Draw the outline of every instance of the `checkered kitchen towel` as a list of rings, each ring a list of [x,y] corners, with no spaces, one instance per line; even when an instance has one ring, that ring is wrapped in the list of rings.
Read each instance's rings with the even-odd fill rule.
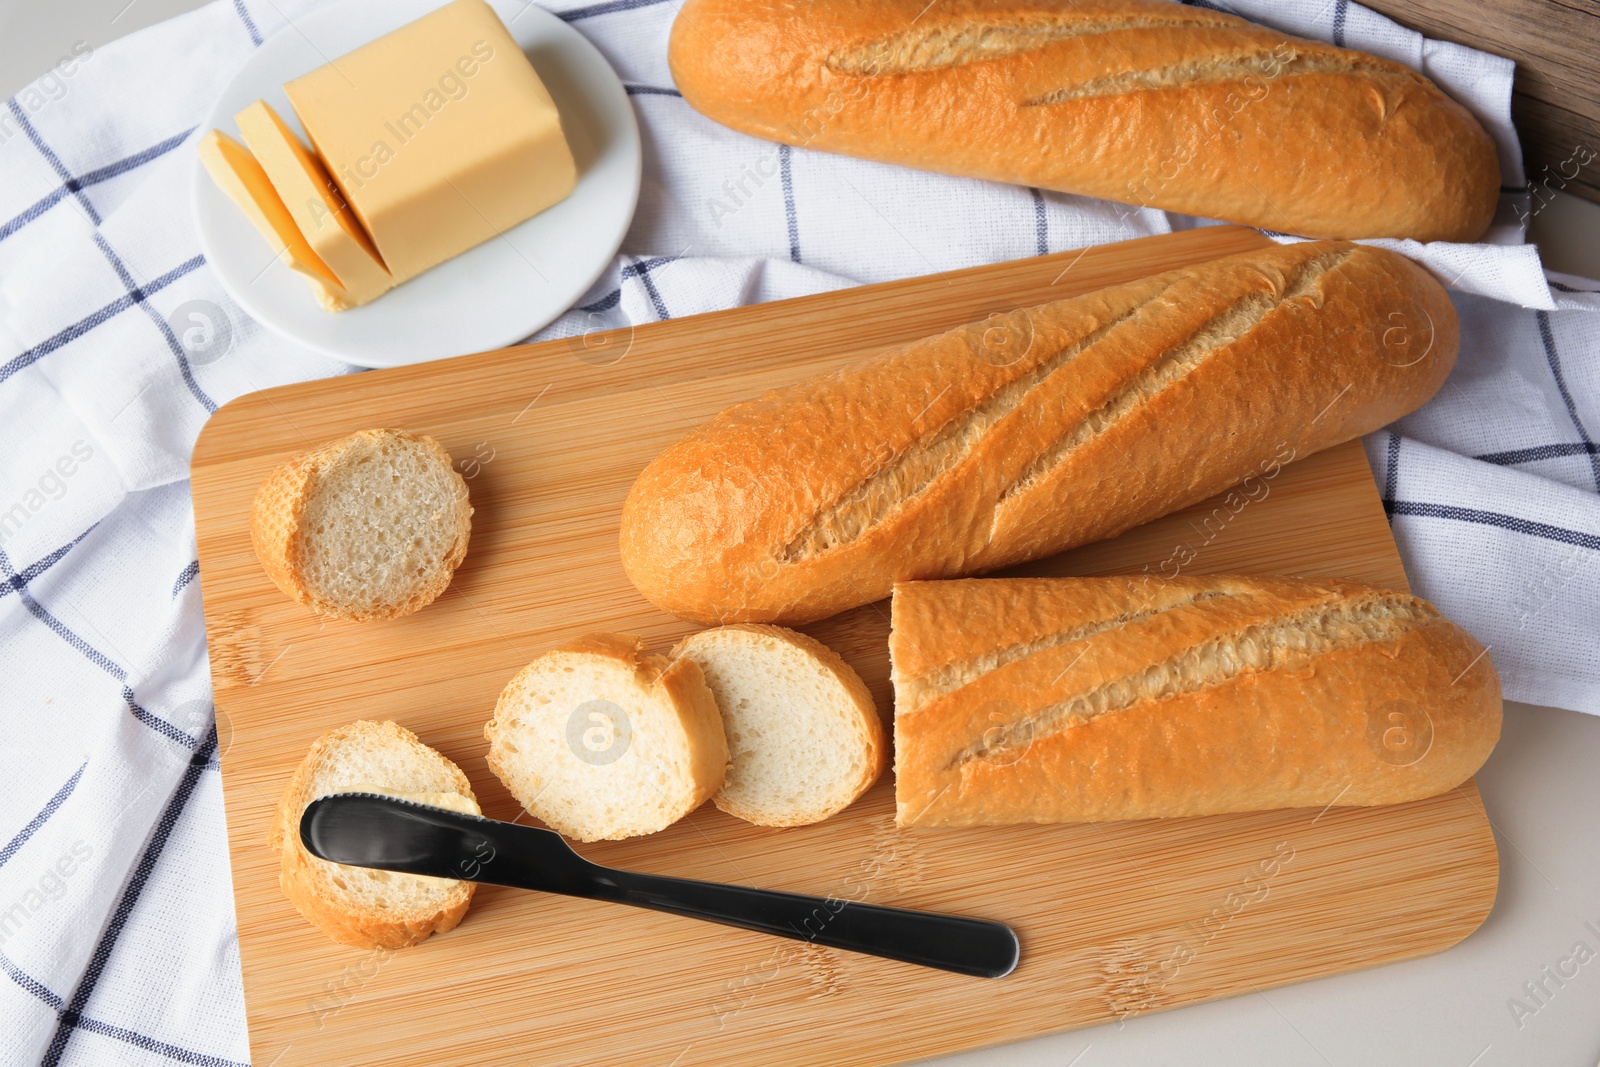
[[[72,48],[53,71],[0,108],[0,699],[6,781],[0,805],[0,1062],[238,1065],[248,1059],[187,478],[189,451],[205,418],[228,398],[273,385],[351,370],[263,332],[232,304],[199,254],[187,202],[196,122],[251,49],[306,9],[307,0],[221,0],[202,10],[103,48]],[[1545,273],[1520,224],[1543,200],[1528,196],[1508,117],[1511,63],[1422,38],[1344,0],[1239,0],[1234,8],[1298,33],[1385,54],[1422,69],[1476,111],[1497,137],[1505,173],[1501,223],[1485,245],[1403,245],[1456,287],[1466,340],[1458,369],[1436,401],[1367,443],[1415,587],[1490,645],[1511,697],[1600,712],[1600,660],[1593,655],[1592,614],[1600,593],[1600,284]],[[545,335],[658,319],[1158,233],[1197,221],[1070,196],[932,175],[762,143],[719,127],[690,110],[672,87],[664,52],[675,5],[665,0],[614,0],[558,10],[602,49],[628,85],[644,132],[645,180],[638,216],[611,275]],[[228,345],[196,345],[187,311],[199,300],[225,309]]]

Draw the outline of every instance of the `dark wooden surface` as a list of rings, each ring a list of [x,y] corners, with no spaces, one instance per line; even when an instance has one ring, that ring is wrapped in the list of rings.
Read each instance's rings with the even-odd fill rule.
[[[1600,203],[1600,0],[1362,0],[1368,6],[1431,37],[1461,43],[1513,59],[1517,64],[1512,116],[1520,134],[1531,191],[1537,199],[1548,199],[1553,192],[1564,191]]]

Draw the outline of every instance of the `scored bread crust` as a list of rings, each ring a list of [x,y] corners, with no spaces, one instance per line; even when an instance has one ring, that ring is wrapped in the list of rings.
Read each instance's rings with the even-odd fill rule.
[[[1220,12],[1148,0],[1080,0],[1060,5],[1037,0],[872,0],[821,4],[805,0],[687,0],[672,27],[668,55],[674,82],[689,104],[718,122],[755,137],[927,170],[1088,195],[1313,237],[1473,241],[1488,229],[1497,206],[1501,177],[1494,142],[1474,116],[1425,77],[1398,62],[1287,35]]]
[[[722,787],[728,764],[728,752],[720,714],[698,666],[691,659],[646,652],[644,639],[635,635],[611,633],[590,633],[568,641],[535,659],[514,677],[501,693],[493,716],[484,726],[484,736],[490,747],[485,759],[489,767],[527,811],[564,836],[581,841],[618,840],[664,829],[699,807]],[[510,717],[530,694],[528,687],[548,660],[563,657],[594,657],[613,662],[634,673],[635,679],[655,692],[675,717],[687,741],[688,761],[685,770],[688,789],[659,807],[657,825],[648,830],[607,831],[603,828],[572,823],[538,802],[543,783],[521,780],[501,749],[519,740]]]
[[[739,804],[723,787],[711,799],[725,813],[757,825],[784,827],[812,824],[827,819],[850,805],[872,786],[887,766],[888,748],[886,733],[870,691],[855,670],[833,649],[808,635],[782,627],[760,624],[732,624],[718,629],[760,635],[780,641],[799,649],[833,677],[845,692],[856,714],[852,719],[853,743],[863,755],[863,769],[854,782],[844,784],[841,791],[842,802],[815,809],[794,809],[782,812],[766,811]],[[692,658],[697,639],[712,631],[701,631],[682,638],[670,653],[675,658]]]
[[[422,742],[412,732],[391,721],[377,722],[362,720],[328,731],[314,742],[289,781],[280,800],[268,836],[268,846],[280,853],[279,887],[300,914],[336,942],[353,947],[395,949],[414,945],[436,932],[446,932],[456,927],[467,913],[477,884],[460,880],[451,885],[445,905],[435,910],[399,914],[379,911],[338,899],[328,888],[321,873],[338,866],[311,855],[300,842],[299,823],[306,807],[317,798],[308,792],[311,780],[325,760],[335,757],[341,748],[354,744],[402,745],[423,752],[452,778],[451,789],[434,791],[459,793],[477,803],[469,780],[456,764]],[[389,785],[382,782],[356,783],[351,784]]]
[[[1280,808],[1393,804],[1433,796],[1461,784],[1482,765],[1499,737],[1502,709],[1498,678],[1482,645],[1419,598],[1354,582],[1232,577],[1162,578],[1144,575],[1101,579],[992,579],[902,583],[895,588],[890,646],[896,697],[895,723],[897,824],[904,826],[960,826],[1030,822],[1112,821]],[[1315,618],[1314,629],[1286,632],[1271,661],[1250,660],[1275,627]]]
[[[624,504],[619,541],[625,572],[642,594],[665,610],[700,623],[812,621],[886,597],[894,581],[972,575],[1104,539],[1254,478],[1270,480],[1284,464],[1386,425],[1432,397],[1456,362],[1459,322],[1444,287],[1407,258],[1368,246],[1331,242],[1272,246],[1020,311],[923,339],[728,408],[668,447],[640,473]]]
[[[255,552],[269,578],[285,595],[321,614],[358,622],[403,617],[428,605],[442,593],[465,556],[470,538],[472,512],[465,481],[454,469],[450,454],[431,436],[393,429],[362,430],[281,463],[258,488],[251,508],[250,533]],[[420,445],[451,474],[457,489],[455,510],[445,518],[456,532],[451,551],[439,566],[425,574],[405,599],[364,612],[318,596],[308,587],[301,565],[306,508],[318,490],[318,480],[353,445],[386,437],[397,438]]]

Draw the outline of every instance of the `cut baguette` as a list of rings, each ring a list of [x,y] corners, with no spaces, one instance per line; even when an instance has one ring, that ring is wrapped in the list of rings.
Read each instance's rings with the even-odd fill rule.
[[[712,800],[721,811],[761,826],[798,826],[822,821],[847,807],[873,784],[884,768],[887,752],[885,733],[870,692],[856,672],[831,649],[808,636],[781,627],[761,625],[732,625],[689,634],[673,650],[673,657],[686,657],[698,664],[721,712],[731,760],[725,783]]]
[[[1406,593],[1350,581],[1231,576],[1166,577],[1148,573],[1104,578],[1017,578],[898,583],[894,592],[890,649],[895,697],[895,783],[899,826],[962,826],[1168,818],[1284,808],[1399,804],[1448,792],[1480,769],[1498,740],[1503,712],[1498,676],[1484,646],[1426,602]]]
[[[286,595],[322,614],[355,621],[396,618],[420,610],[442,593],[467,550],[472,512],[464,479],[453,468],[449,454],[431,437],[398,430],[363,430],[281,464],[259,487],[251,513],[251,534],[256,553],[269,577]]]
[[[363,948],[399,948],[416,944],[433,933],[452,930],[465,915],[475,888],[475,883],[395,873],[328,862],[311,855],[300,842],[299,823],[305,809],[316,798],[343,792],[379,792],[474,814],[481,813],[469,781],[454,763],[419,741],[414,734],[394,723],[361,721],[331,730],[314,742],[286,788],[269,835],[269,845],[280,852],[280,887],[291,903],[309,921],[338,943]]]
[[[645,653],[643,639],[630,635],[596,633],[569,642],[536,658],[507,685],[484,732],[490,747],[487,764],[529,813],[564,835],[581,841],[614,840],[656,832],[669,826],[711,797],[723,784],[728,757],[720,714],[698,666],[690,659]]]

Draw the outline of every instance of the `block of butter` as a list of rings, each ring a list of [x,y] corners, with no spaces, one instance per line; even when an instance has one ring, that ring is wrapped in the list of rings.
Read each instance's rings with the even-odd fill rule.
[[[392,288],[394,283],[366,232],[346,206],[319,159],[299,139],[265,101],[257,101],[235,116],[244,140],[311,248],[337,278],[348,307],[366,303]]]
[[[550,94],[500,19],[483,0],[457,0],[286,85],[287,95],[344,202],[354,210],[394,282],[398,284],[501,233],[567,197],[576,184],[576,168]]]

